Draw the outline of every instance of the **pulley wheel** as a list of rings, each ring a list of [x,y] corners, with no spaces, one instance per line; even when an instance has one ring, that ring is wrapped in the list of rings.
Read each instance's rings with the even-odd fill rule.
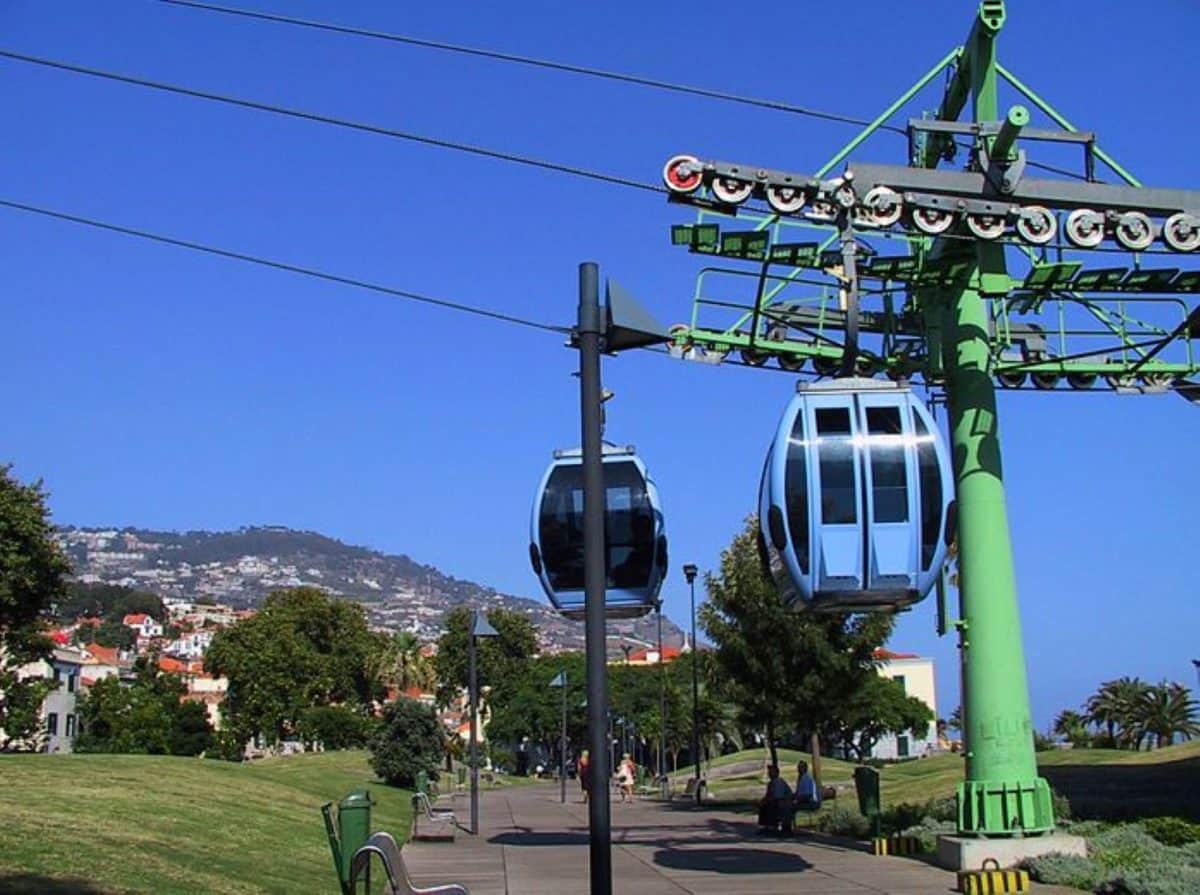
[[[1127,374],[1109,374],[1104,377],[1108,385],[1115,389],[1129,388],[1135,386],[1136,380],[1134,376]]]
[[[1002,387],[1009,388],[1019,388],[1025,383],[1026,375],[1024,371],[1016,371],[1012,372],[1000,372],[996,373],[996,379]]]
[[[773,210],[780,214],[794,214],[802,209],[807,199],[805,192],[802,187],[783,185],[769,185],[766,190],[766,196],[768,204]]]
[[[1150,372],[1140,374],[1141,381],[1148,387],[1157,389],[1162,388],[1167,388],[1174,382],[1176,378],[1173,374],[1158,372]]]
[[[1114,235],[1116,239],[1122,246],[1131,251],[1141,251],[1150,247],[1154,241],[1155,233],[1153,224],[1146,214],[1136,211],[1132,211],[1121,214],[1114,228]]]
[[[1200,217],[1182,212],[1174,214],[1167,218],[1163,225],[1162,237],[1165,244],[1174,251],[1181,252],[1190,252],[1200,248]]]
[[[1088,373],[1068,373],[1067,378],[1068,384],[1073,388],[1079,390],[1086,390],[1090,389],[1095,385],[1097,378],[1096,374]]]
[[[844,183],[836,189],[833,195],[834,202],[841,207],[845,209],[849,209],[855,205],[857,201],[857,196],[853,186],[848,183]]]
[[[693,192],[701,186],[703,180],[702,165],[696,157],[689,155],[678,155],[668,160],[663,170],[663,180],[668,189],[675,193],[686,194]]]
[[[768,357],[767,353],[748,348],[743,348],[740,352],[741,358],[746,364],[757,367],[764,365]]]
[[[1065,225],[1065,232],[1068,239],[1078,247],[1088,249],[1095,248],[1101,244],[1104,238],[1104,215],[1090,209],[1074,209],[1068,216]]]
[[[931,235],[939,235],[949,230],[954,221],[954,214],[947,210],[925,207],[915,207],[912,213],[912,220],[915,227],[925,233]]]
[[[811,219],[824,222],[832,222],[836,220],[838,212],[837,207],[832,203],[826,200],[818,200],[813,202],[811,209],[805,216]]]
[[[805,362],[805,357],[801,355],[790,355],[780,354],[776,356],[776,360],[780,368],[789,372],[798,372],[803,369]]]
[[[1035,372],[1030,375],[1035,387],[1042,390],[1050,390],[1056,388],[1060,377],[1057,372]]]
[[[1005,220],[1003,216],[991,214],[969,214],[965,215],[965,222],[968,230],[979,239],[988,240],[994,240],[1003,235],[1005,230]]]
[[[1034,205],[1024,207],[1020,209],[1015,225],[1016,232],[1022,240],[1034,245],[1046,245],[1053,241],[1057,233],[1057,218],[1047,207]]]
[[[822,376],[830,376],[836,373],[840,366],[840,359],[821,356],[813,357],[813,365],[815,372]]]
[[[874,224],[880,227],[889,227],[895,224],[900,220],[903,210],[903,200],[899,193],[887,187],[878,186],[871,189],[864,198],[863,203],[866,207]]]
[[[719,200],[727,204],[735,205],[744,202],[753,193],[754,182],[732,177],[715,176],[710,185],[713,195]]]

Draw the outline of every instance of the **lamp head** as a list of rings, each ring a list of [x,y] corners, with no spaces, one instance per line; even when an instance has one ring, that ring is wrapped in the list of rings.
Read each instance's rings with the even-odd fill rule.
[[[689,585],[693,583],[698,573],[698,567],[694,564],[686,564],[681,568]]]
[[[492,626],[483,613],[476,611],[473,615],[471,630],[471,636],[476,638],[485,637],[495,637],[499,636],[499,632]]]

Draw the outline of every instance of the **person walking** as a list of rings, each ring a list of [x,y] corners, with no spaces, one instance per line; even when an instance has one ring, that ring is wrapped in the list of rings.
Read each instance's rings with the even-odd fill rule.
[[[633,787],[636,776],[636,767],[629,753],[624,753],[619,767],[617,776],[620,789],[622,802],[633,802]]]
[[[583,750],[580,757],[578,765],[578,773],[582,795],[581,802],[588,803],[589,799],[591,784],[591,764],[588,750]]]

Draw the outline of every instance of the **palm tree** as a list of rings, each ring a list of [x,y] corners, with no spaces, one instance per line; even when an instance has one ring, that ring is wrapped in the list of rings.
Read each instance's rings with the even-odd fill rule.
[[[1059,713],[1054,722],[1053,733],[1063,737],[1074,745],[1086,744],[1087,736],[1086,726],[1088,722],[1084,715],[1070,709],[1066,709]]]
[[[1150,687],[1139,678],[1125,677],[1102,683],[1097,692],[1088,699],[1085,708],[1088,722],[1104,729],[1111,744],[1119,748],[1135,748],[1138,742],[1137,731],[1138,705]]]
[[[1200,734],[1200,725],[1197,721],[1197,704],[1192,698],[1189,690],[1180,684],[1164,682],[1147,688],[1138,701],[1136,726],[1138,743],[1144,737],[1153,737],[1158,748],[1171,745],[1177,734],[1189,739]]]
[[[424,692],[431,692],[436,686],[436,677],[432,663],[421,653],[422,645],[414,633],[405,631],[395,634],[389,643],[383,670],[383,676],[386,682],[402,692],[415,687]]]

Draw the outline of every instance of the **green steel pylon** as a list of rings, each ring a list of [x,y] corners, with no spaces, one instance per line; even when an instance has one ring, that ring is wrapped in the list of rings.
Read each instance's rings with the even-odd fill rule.
[[[1003,247],[982,240],[965,244],[976,265],[968,288],[946,294],[943,352],[956,489],[961,615],[959,623],[966,767],[964,781],[958,786],[958,829],[961,834],[1000,835],[1051,831],[1055,824],[1049,785],[1038,775],[1004,488],[995,389],[989,370],[989,318],[983,295],[1005,294],[1009,287]],[[940,117],[956,117],[956,98],[965,101],[969,84],[975,121],[995,121],[1002,117],[998,106],[995,40],[1004,22],[1004,3],[983,2]]]

